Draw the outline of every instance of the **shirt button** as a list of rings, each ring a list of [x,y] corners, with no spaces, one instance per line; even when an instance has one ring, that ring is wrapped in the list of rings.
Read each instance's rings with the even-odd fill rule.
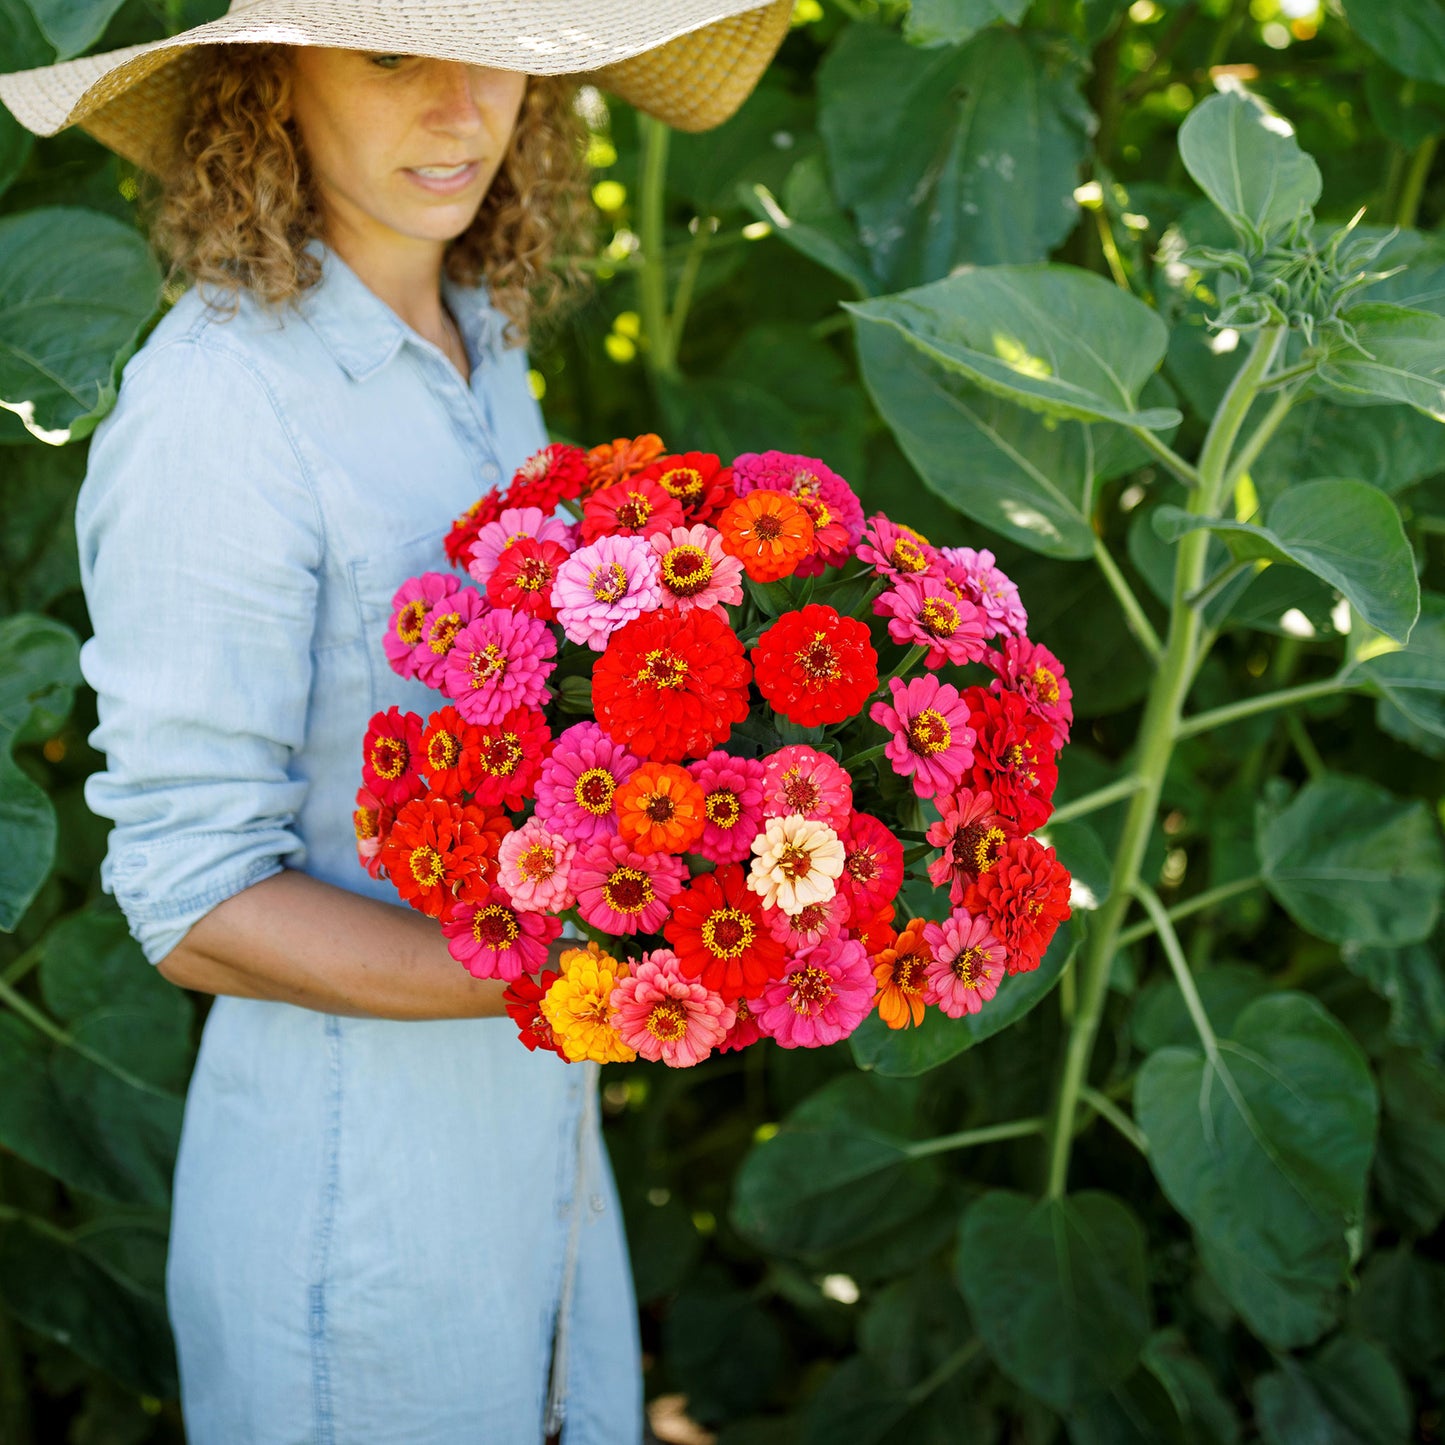
[[[490,461],[483,464],[480,469],[480,477],[484,482],[493,483],[499,480],[501,475],[500,469],[496,463]]]

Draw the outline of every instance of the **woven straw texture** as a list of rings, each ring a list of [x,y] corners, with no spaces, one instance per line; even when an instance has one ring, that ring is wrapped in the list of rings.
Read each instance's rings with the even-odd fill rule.
[[[162,174],[170,163],[187,92],[186,56],[199,44],[262,42],[343,47],[426,56],[533,74],[579,74],[677,129],[697,132],[718,125],[735,113],[773,57],[788,29],[793,0],[585,0],[368,0],[234,0],[227,15],[175,37],[0,77],[0,99],[28,129],[45,136],[75,123],[136,164]]]

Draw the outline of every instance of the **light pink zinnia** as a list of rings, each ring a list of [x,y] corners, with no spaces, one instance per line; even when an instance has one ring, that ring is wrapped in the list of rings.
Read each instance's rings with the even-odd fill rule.
[[[475,977],[514,981],[524,973],[537,973],[546,963],[548,945],[561,934],[561,919],[551,914],[521,911],[499,890],[483,889],[474,901],[457,901],[441,922],[449,952]]]
[[[499,848],[499,885],[520,911],[561,913],[576,901],[570,885],[570,869],[577,845],[569,838],[549,831],[541,818],[534,816],[503,839]]]
[[[993,633],[983,613],[974,604],[954,594],[942,581],[930,574],[900,578],[874,601],[875,614],[889,617],[888,632],[895,641],[905,645],[923,645],[929,649],[924,660],[927,668],[938,669],[946,662],[959,665],[982,660],[988,651],[985,639]]]
[[[825,823],[793,815],[766,819],[763,831],[755,837],[751,846],[754,857],[747,881],[748,887],[762,898],[766,906],[797,914],[809,904],[825,902],[834,895],[844,862],[844,848],[835,831]]]
[[[460,586],[428,611],[422,627],[422,638],[415,650],[416,676],[429,687],[444,691],[448,659],[457,637],[467,626],[490,611],[491,605],[483,594],[470,586]]]
[[[749,855],[752,842],[762,825],[762,808],[764,765],[761,760],[735,757],[721,750],[714,750],[686,767],[704,793],[707,823],[702,838],[693,847],[693,851],[717,864],[740,862]]]
[[[1049,649],[1024,637],[1007,636],[1003,643],[1002,652],[989,649],[981,660],[998,676],[990,685],[990,690],[999,694],[1008,688],[1021,694],[1029,704],[1031,711],[1049,723],[1053,730],[1056,751],[1069,741],[1073,716],[1071,686],[1066,677],[1062,663]]]
[[[536,506],[505,509],[498,518],[482,527],[472,545],[468,569],[471,576],[484,588],[497,566],[502,553],[510,544],[522,538],[530,537],[539,542],[555,541],[571,552],[576,540],[575,529],[564,519],[550,516]]]
[[[962,595],[981,609],[990,622],[990,637],[1001,633],[1024,636],[1027,628],[1027,614],[1021,602],[1017,586],[996,566],[994,554],[989,550],[964,547],[944,547],[940,552],[942,576],[961,591]]]
[[[618,823],[613,802],[616,790],[642,762],[624,746],[611,740],[596,722],[588,720],[567,727],[557,739],[535,785],[536,814],[552,831],[573,840],[580,846],[618,833]]]
[[[673,1067],[691,1067],[703,1059],[724,1040],[736,1020],[736,1009],[719,995],[683,975],[675,953],[663,947],[643,955],[630,974],[613,988],[610,998],[613,1024],[623,1039],[641,1057]]]
[[[933,956],[926,969],[924,1002],[939,1006],[952,1019],[979,1012],[984,1002],[993,998],[1004,972],[1006,948],[995,936],[986,917],[975,917],[960,908],[942,923],[929,922],[922,931]]]
[[[418,661],[416,650],[423,637],[423,629],[429,612],[440,602],[462,588],[459,580],[450,573],[428,572],[405,581],[393,596],[390,622],[383,640],[384,650],[391,668],[405,679],[417,676]]]
[[[807,905],[796,914],[790,915],[777,908],[764,908],[763,915],[765,924],[774,938],[788,945],[794,953],[840,935],[850,920],[852,910],[845,894],[840,890],[826,901]]]
[[[893,734],[885,750],[896,774],[912,777],[914,789],[923,798],[952,791],[973,762],[976,733],[969,724],[970,711],[957,689],[931,674],[904,683],[900,678],[891,679],[892,706],[882,700],[872,705],[869,716]]]
[[[684,611],[694,608],[718,608],[725,604],[739,604],[743,598],[743,564],[722,550],[720,533],[709,525],[697,524],[690,527],[681,526],[650,534],[648,543],[658,562],[662,605]]]
[[[768,982],[755,1006],[760,1030],[784,1048],[825,1046],[850,1035],[872,1009],[875,982],[867,952],[861,942],[853,939],[830,939],[799,955],[783,978]]]
[[[935,887],[949,886],[951,903],[956,906],[962,902],[966,886],[994,866],[1008,840],[1018,834],[1014,823],[995,812],[992,792],[962,788],[956,792],[937,796],[933,801],[940,814],[940,820],[930,825],[926,837],[929,843],[943,850],[939,857],[929,862],[926,870]]]
[[[784,747],[764,758],[763,817],[786,816],[792,814],[828,823],[836,832],[845,827],[851,815],[852,791],[850,776],[835,760],[803,743]]]
[[[555,665],[556,640],[546,624],[538,617],[498,608],[474,620],[458,634],[447,658],[444,692],[454,701],[458,711],[469,722],[482,725],[497,722],[515,707],[542,708],[549,697],[546,682]]]
[[[860,560],[870,563],[880,575],[895,578],[923,574],[936,564],[940,555],[936,549],[912,529],[893,522],[882,513],[876,513],[869,519],[856,554]]]
[[[656,933],[669,914],[671,901],[681,889],[688,874],[682,859],[662,852],[644,856],[633,851],[619,835],[596,841],[579,850],[573,861],[571,880],[582,920],[609,934]]]
[[[567,638],[598,652],[604,650],[612,633],[641,614],[657,609],[662,599],[657,560],[646,538],[607,536],[577,550],[560,566],[552,591],[552,601]]]

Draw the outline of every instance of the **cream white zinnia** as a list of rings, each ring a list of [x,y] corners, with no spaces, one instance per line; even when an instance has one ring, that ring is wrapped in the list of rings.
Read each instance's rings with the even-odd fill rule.
[[[810,905],[831,900],[844,867],[845,849],[835,830],[822,822],[796,814],[770,818],[751,845],[755,856],[747,881],[749,889],[760,895],[765,904],[793,916]]]

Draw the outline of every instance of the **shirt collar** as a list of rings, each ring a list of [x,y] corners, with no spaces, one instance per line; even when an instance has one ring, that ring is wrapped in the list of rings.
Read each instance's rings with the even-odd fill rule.
[[[423,339],[368,287],[335,251],[314,237],[305,245],[322,263],[321,280],[302,294],[298,304],[304,317],[351,380],[363,381],[386,365],[404,344],[425,345]],[[442,295],[458,324],[474,369],[501,356],[504,346],[505,317],[488,301],[485,285],[464,287],[443,275]]]

